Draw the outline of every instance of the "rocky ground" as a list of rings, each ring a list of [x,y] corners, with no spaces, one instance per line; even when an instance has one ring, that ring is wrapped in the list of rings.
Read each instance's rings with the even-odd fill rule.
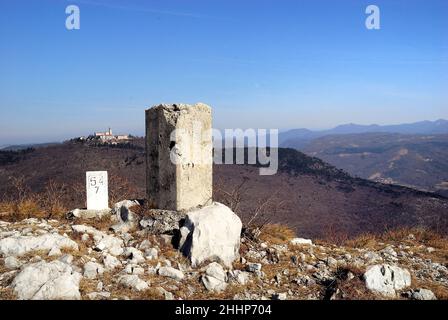
[[[193,268],[189,260],[172,246],[173,235],[159,234],[149,227],[148,220],[141,220],[138,224],[128,228],[110,228],[117,222],[115,216],[90,219],[79,218],[50,220],[32,218],[14,222],[0,221],[0,299],[248,299],[448,299],[448,247],[446,239],[422,231],[390,233],[387,237],[364,236],[341,245],[322,243],[294,237],[289,229],[276,225],[268,225],[260,232],[256,229],[245,232],[241,239],[240,256],[232,265],[226,267],[216,262],[203,262]]]

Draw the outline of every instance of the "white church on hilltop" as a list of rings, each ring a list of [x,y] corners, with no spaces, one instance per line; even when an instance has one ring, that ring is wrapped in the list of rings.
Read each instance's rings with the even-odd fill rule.
[[[129,140],[129,135],[113,135],[112,130],[110,127],[109,130],[105,132],[95,132],[95,137],[99,137],[99,139],[103,142],[121,141],[125,140]]]

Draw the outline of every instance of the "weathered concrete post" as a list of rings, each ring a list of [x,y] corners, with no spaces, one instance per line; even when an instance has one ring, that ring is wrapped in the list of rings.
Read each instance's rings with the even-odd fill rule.
[[[146,110],[146,176],[147,196],[150,206],[158,209],[173,210],[186,210],[200,206],[211,204],[212,200],[212,136],[211,127],[212,121],[211,108],[204,104],[199,103],[194,105],[180,104],[162,104]],[[173,155],[177,160],[173,161]]]

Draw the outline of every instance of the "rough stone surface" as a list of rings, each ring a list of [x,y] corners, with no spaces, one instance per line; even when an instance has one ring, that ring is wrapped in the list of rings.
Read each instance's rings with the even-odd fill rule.
[[[147,290],[149,287],[148,283],[139,278],[138,275],[122,275],[118,280],[119,284],[125,287],[139,291]]]
[[[93,210],[81,209],[77,208],[67,213],[66,216],[69,219],[79,218],[86,219],[104,218],[105,217],[110,216],[111,212],[110,209],[98,210]]]
[[[88,293],[87,296],[90,300],[105,300],[110,298],[111,294],[108,292],[90,292],[92,293]]]
[[[136,264],[137,264],[141,263],[145,261],[145,259],[142,252],[139,250],[133,247],[126,247],[123,254],[128,260],[129,258],[129,263]]]
[[[27,253],[32,251],[45,250],[50,250],[54,248],[68,248],[78,250],[78,245],[74,241],[67,237],[55,233],[50,235],[49,233],[38,236],[15,236],[4,238],[0,240],[0,255],[7,256],[19,256]]]
[[[136,214],[130,209],[135,206],[140,206],[140,202],[136,200],[124,200],[115,204],[112,210],[112,214],[114,214],[117,219],[118,223],[112,226],[111,229],[116,232],[127,232],[132,229],[137,225],[137,218]]]
[[[13,256],[11,256],[6,258],[5,257],[4,264],[7,269],[19,269],[22,264],[18,259]]]
[[[123,248],[124,244],[123,240],[117,237],[115,237],[104,232],[98,230],[92,227],[83,225],[73,225],[72,228],[74,232],[83,233],[87,234],[92,235],[95,243],[95,249],[98,251],[108,252],[112,255],[117,256],[122,254],[124,250]]]
[[[11,286],[19,299],[30,300],[52,300],[61,299],[76,300],[80,299],[79,284],[82,277],[80,273],[74,271],[71,266],[60,261],[56,260],[48,263],[43,261],[27,265],[22,270],[14,279]]]
[[[250,278],[250,274],[247,272],[239,270],[233,270],[230,274],[233,280],[239,284],[241,285],[245,285],[249,282]]]
[[[161,287],[157,287],[156,289],[159,293],[161,295],[166,299],[164,300],[172,300],[174,299],[174,295],[170,292]]]
[[[144,269],[141,267],[135,264],[127,264],[124,270],[125,273],[129,274],[133,274],[140,275],[144,274]]]
[[[202,281],[207,290],[211,291],[215,291],[219,292],[224,290],[227,286],[227,276],[225,271],[221,265],[217,262],[213,262],[208,265],[204,276],[202,277]]]
[[[107,270],[109,271],[114,269],[122,265],[122,263],[115,257],[109,254],[105,253],[103,256],[103,263],[106,269]]]
[[[212,119],[210,107],[201,103],[193,105],[181,104],[162,104],[146,110],[146,125],[147,195],[150,205],[154,208],[172,210],[186,210],[211,203],[212,195],[212,140],[211,127]],[[176,158],[178,163],[171,161],[173,154]],[[174,130],[176,134],[171,138]]]
[[[192,265],[194,267],[207,260],[220,262],[230,269],[233,261],[239,257],[240,235],[241,235],[242,223],[239,217],[226,206],[216,202],[199,210],[195,210],[187,213],[185,223],[181,230],[182,237],[181,241],[182,247],[181,249],[185,255],[189,257]]]
[[[161,267],[158,269],[158,273],[159,275],[167,277],[180,281],[184,278],[184,276],[183,272],[179,270],[169,266],[165,266],[167,267]]]
[[[179,211],[165,210],[153,209],[149,211],[148,216],[146,216],[140,220],[140,226],[148,231],[152,234],[172,234],[180,229],[180,223],[185,217],[185,212]]]
[[[437,299],[435,295],[431,290],[425,289],[415,289],[417,290],[413,290],[411,294],[411,299],[418,300],[437,300]]]
[[[84,266],[84,271],[83,276],[89,279],[93,279],[97,278],[98,275],[100,275],[104,273],[104,268],[102,265],[95,262],[89,261]]]
[[[388,297],[396,297],[396,290],[401,290],[411,285],[411,276],[408,270],[395,266],[385,264],[380,265],[375,265],[368,268],[364,275],[364,278],[367,288],[372,291]]]
[[[246,267],[246,269],[248,272],[257,273],[255,272],[260,272],[262,267],[261,263],[248,263]]]
[[[290,239],[290,243],[293,245],[312,245],[312,240],[308,239],[300,238],[295,238],[291,240]]]

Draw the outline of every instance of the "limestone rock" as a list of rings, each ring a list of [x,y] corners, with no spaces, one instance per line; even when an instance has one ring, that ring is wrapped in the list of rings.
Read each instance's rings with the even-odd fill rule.
[[[368,268],[364,275],[364,278],[367,288],[372,291],[388,297],[396,297],[396,290],[401,290],[411,285],[411,276],[408,270],[395,266],[385,264],[380,265],[375,265]]]
[[[161,287],[157,287],[156,289],[160,295],[162,295],[165,299],[166,300],[172,300],[174,299],[174,295],[170,292]]]
[[[112,208],[112,212],[117,219],[118,223],[112,226],[111,229],[116,232],[120,232],[122,233],[127,232],[135,227],[137,223],[137,217],[135,213],[131,211],[131,208],[135,206],[140,206],[139,201],[135,200],[124,200],[115,204],[113,210]]]
[[[48,255],[49,257],[53,256],[57,256],[62,255],[62,253],[60,249],[61,248],[55,247],[54,247],[49,251]]]
[[[262,265],[259,263],[248,263],[246,266],[246,270],[249,272],[256,273],[261,271]]]
[[[221,265],[217,262],[213,262],[208,265],[204,276],[202,276],[202,281],[207,290],[219,292],[224,290],[227,286],[227,276],[225,271]]]
[[[231,278],[237,283],[241,285],[245,285],[249,282],[250,276],[251,275],[247,272],[239,270],[234,270],[230,272],[230,274]]]
[[[147,290],[149,287],[148,283],[140,279],[138,275],[122,275],[118,280],[119,284],[125,287],[139,291]]]
[[[89,226],[81,225],[73,225],[72,228],[75,232],[82,233],[86,233],[93,236],[95,244],[95,249],[98,251],[107,252],[112,255],[117,256],[122,254],[124,250],[123,249],[124,243],[122,239],[113,236]]]
[[[183,272],[179,270],[169,266],[165,266],[167,267],[160,267],[158,270],[158,274],[162,276],[169,277],[178,281],[181,281],[184,277],[184,276]]]
[[[164,210],[154,209],[150,209],[147,216],[140,220],[140,226],[145,229],[146,229],[152,234],[172,234],[176,232],[180,229],[180,223],[185,217],[185,212],[181,211]]]
[[[141,267],[135,264],[127,264],[124,270],[127,274],[131,274],[140,275],[144,274],[144,269]]]
[[[90,300],[105,300],[110,298],[111,294],[108,292],[90,292],[92,293],[88,293],[87,296]]]
[[[50,233],[37,236],[15,236],[4,238],[0,240],[0,254],[4,256],[19,256],[32,251],[45,250],[51,250],[54,248],[68,248],[78,250],[78,246],[76,242],[65,236],[55,233]]]
[[[77,208],[67,213],[66,216],[69,219],[79,218],[86,219],[91,219],[100,218],[100,219],[111,215],[110,209],[100,210],[93,210],[81,209]]]
[[[106,252],[103,256],[103,263],[105,267],[106,270],[110,271],[122,265],[122,263],[115,257],[107,253]]]
[[[189,257],[193,267],[207,260],[220,262],[230,269],[233,261],[239,257],[240,237],[242,226],[240,218],[225,205],[216,202],[211,205],[187,213],[185,223],[181,231],[182,239],[181,237],[182,250],[185,255]]]
[[[134,264],[138,264],[144,262],[145,260],[145,259],[142,252],[139,250],[133,247],[126,247],[123,254],[126,258],[130,260],[129,262]]]
[[[98,277],[96,276],[103,274],[104,272],[104,267],[100,264],[90,261],[84,265],[84,274],[83,272],[84,277],[88,278],[89,279],[94,279]]]
[[[291,239],[290,242],[293,245],[312,245],[312,240],[308,239],[300,238],[293,238],[295,239]]]
[[[58,260],[62,262],[67,264],[71,264],[73,261],[73,256],[69,254],[64,254],[66,255],[61,256]]]
[[[437,300],[437,299],[435,295],[431,290],[425,289],[415,289],[417,290],[413,290],[411,294],[411,299],[418,300]]]
[[[56,260],[48,263],[43,261],[27,265],[22,270],[14,279],[11,286],[19,299],[28,300],[54,300],[58,299],[77,300],[81,298],[79,290],[79,283],[82,277],[81,274],[73,270],[71,266],[60,261]]]
[[[11,270],[20,268],[21,264],[22,265],[21,261],[19,261],[16,257],[12,256],[5,258],[4,263],[4,264],[6,268]]]
[[[149,260],[157,259],[158,257],[158,252],[156,248],[150,248],[146,250],[145,251],[145,258]]]

